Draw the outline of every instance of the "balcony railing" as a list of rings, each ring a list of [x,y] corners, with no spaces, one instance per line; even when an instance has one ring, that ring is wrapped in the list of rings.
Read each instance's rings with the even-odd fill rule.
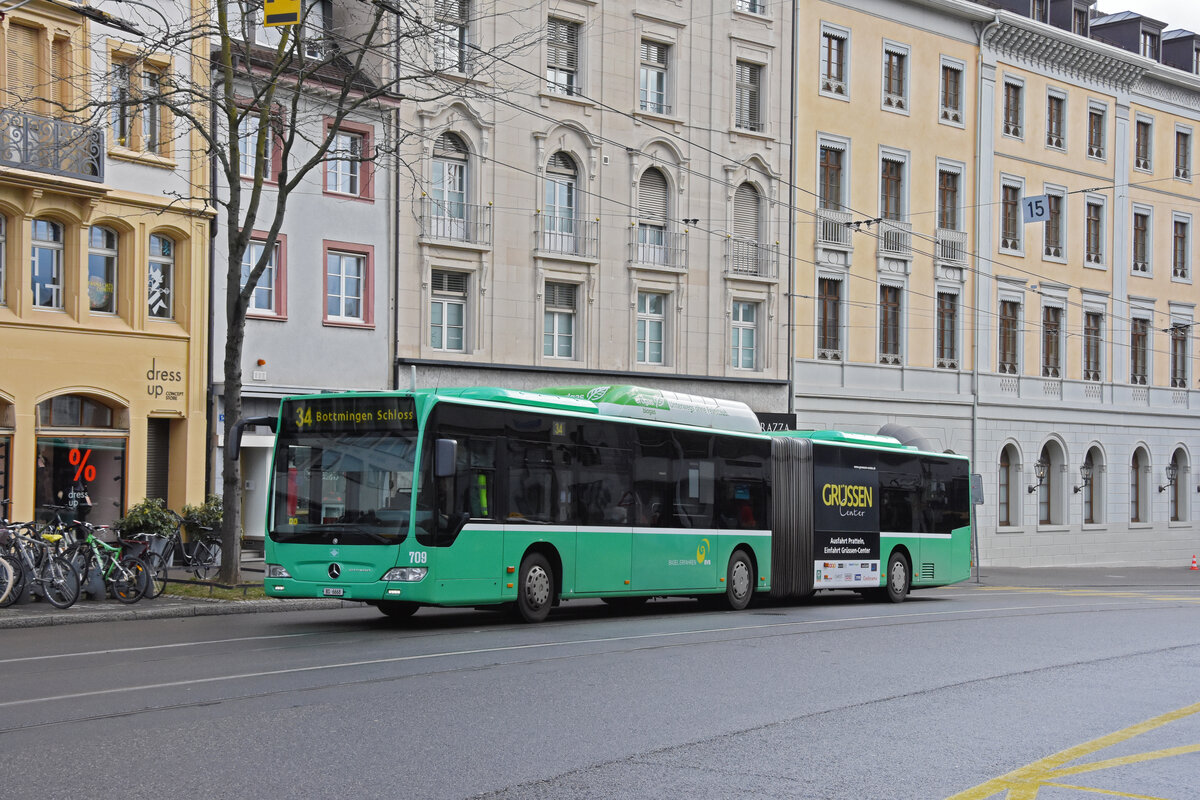
[[[912,258],[912,252],[911,233],[912,227],[911,223],[892,220],[882,220],[879,224],[879,246],[878,251],[881,256],[889,256],[905,258]]]
[[[542,251],[588,258],[598,258],[598,222],[594,220],[587,220],[576,217],[546,214],[537,214],[537,249]]]
[[[851,238],[852,234],[850,224],[853,218],[851,212],[822,208],[817,208],[817,239],[819,243],[844,247],[852,246]]]
[[[99,126],[87,126],[26,112],[7,109],[0,111],[0,164],[7,166],[98,182],[104,181],[104,132]]]
[[[492,206],[439,200],[426,196],[421,198],[421,217],[420,221],[422,237],[433,240],[451,241],[488,246],[492,245]]]
[[[779,250],[777,245],[764,245],[752,240],[729,238],[726,242],[726,264],[725,271],[727,275],[740,275],[774,279],[778,273]]]
[[[946,263],[958,265],[965,265],[967,260],[966,253],[967,236],[966,232],[952,229],[938,228],[936,232],[936,251],[939,260]]]
[[[639,225],[631,228],[630,255],[630,262],[637,266],[678,270],[687,269],[687,233],[671,231],[655,226]]]

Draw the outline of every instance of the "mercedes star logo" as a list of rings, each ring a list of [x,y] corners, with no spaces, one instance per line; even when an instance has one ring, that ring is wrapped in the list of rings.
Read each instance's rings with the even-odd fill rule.
[[[339,564],[335,563],[331,563],[328,569],[328,573],[331,579],[337,579],[340,575],[341,569]]]

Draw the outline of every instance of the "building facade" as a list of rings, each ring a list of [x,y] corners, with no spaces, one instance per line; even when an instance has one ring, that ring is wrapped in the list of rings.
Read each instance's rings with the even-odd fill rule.
[[[1198,542],[1191,459],[1200,442],[1195,374],[1193,224],[1200,205],[1192,177],[1192,137],[1200,115],[1194,36],[1132,14],[1097,16],[1086,0],[1014,1],[1008,11],[953,0],[814,4],[821,30],[801,35],[797,77],[802,109],[817,156],[812,169],[797,172],[798,205],[815,209],[797,228],[795,403],[801,426],[874,430],[889,422],[911,428],[933,449],[969,453],[984,479],[985,502],[977,507],[978,559],[983,565],[1183,564]],[[911,230],[911,258],[897,264],[893,252]],[[940,88],[909,100],[902,89],[911,84]],[[1164,42],[1175,42],[1172,58],[1187,69],[1163,63]],[[815,267],[802,261],[811,246]]]
[[[564,1],[496,15],[474,0],[430,4],[437,30],[427,57],[432,71],[463,88],[451,99],[405,104],[403,112],[413,182],[401,181],[399,193],[396,367],[398,387],[476,384],[520,388],[555,385],[624,383],[743,400],[760,412],[786,411],[788,403],[788,283],[791,3],[750,0],[708,0],[699,4]]]
[[[0,22],[4,97],[0,128],[5,144],[0,150],[0,499],[12,501],[4,516],[21,520],[47,516],[49,505],[67,506],[63,514],[109,524],[144,497],[161,497],[173,508],[204,500],[206,361],[208,342],[208,217],[203,200],[208,165],[192,157],[198,142],[154,98],[156,89],[189,72],[193,58],[186,48],[153,53],[61,6],[36,0],[7,11]],[[97,103],[138,95],[139,101],[116,104],[98,114]],[[166,6],[162,13],[184,19]]]

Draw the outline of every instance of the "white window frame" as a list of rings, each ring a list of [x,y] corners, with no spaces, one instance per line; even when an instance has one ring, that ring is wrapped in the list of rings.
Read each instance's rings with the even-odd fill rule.
[[[906,363],[906,345],[907,335],[906,326],[908,299],[907,284],[903,281],[880,280],[878,284],[880,292],[885,286],[899,290],[899,303],[896,336],[897,353],[885,355],[882,351],[883,308],[882,299],[877,291],[876,298],[876,315],[875,343],[877,354],[877,363],[881,365],[901,366]],[[895,361],[884,361],[885,357],[898,359]]]
[[[667,364],[668,331],[667,320],[670,295],[662,291],[651,289],[639,289],[637,293],[636,310],[636,327],[635,338],[636,347],[635,362],[641,365],[662,366]],[[650,298],[657,298],[661,303],[661,309],[655,313],[650,306]],[[659,345],[658,359],[651,358],[651,345],[654,341]],[[657,325],[657,340],[653,337],[651,331]]]
[[[1154,304],[1132,298],[1130,305],[1126,344],[1128,351],[1128,364],[1129,384],[1135,386],[1154,386],[1154,379],[1155,346],[1154,339]],[[1134,320],[1142,320],[1146,322],[1145,361],[1145,384],[1133,383],[1133,343],[1132,336]]]
[[[1191,183],[1192,178],[1195,144],[1194,130],[1191,126],[1175,123],[1175,150],[1172,168],[1175,179]],[[1181,133],[1188,137],[1188,150],[1183,168],[1181,169],[1178,163],[1178,138]]]
[[[438,7],[444,4],[441,0],[435,0],[430,20],[430,45],[433,49],[432,56],[432,67],[437,72],[460,74],[467,74],[471,60],[468,46],[471,41],[471,18],[473,11],[471,0],[461,0],[466,6],[464,19],[442,17],[437,14]],[[447,57],[452,51],[456,53],[454,58]],[[450,0],[456,3],[460,0]]]
[[[1108,233],[1107,208],[1107,196],[1098,194],[1086,194],[1085,199],[1085,211],[1083,223],[1084,243],[1084,264],[1085,268],[1107,269],[1108,255],[1107,239]],[[1087,209],[1089,205],[1099,206],[1101,212],[1099,217],[1100,221],[1099,242],[1100,248],[1099,261],[1090,261],[1087,249]]]
[[[580,284],[559,280],[547,279],[544,284],[563,284],[573,286],[575,304],[571,309],[561,306],[550,305],[548,296],[543,285],[543,331],[542,354],[545,359],[562,360],[577,360],[580,325]],[[565,334],[561,329],[561,321],[569,318],[571,322],[571,331]],[[569,345],[569,354],[565,355],[560,354],[561,343],[565,340]],[[547,354],[545,348],[547,335],[552,342],[551,353]]]
[[[585,38],[582,34],[586,21],[563,15],[561,8],[556,8],[555,13],[547,17],[546,81],[545,90],[550,95],[560,97],[579,97],[585,90],[583,78],[584,70],[583,47]],[[575,65],[574,69],[552,65],[550,57],[550,39],[549,30],[551,22],[574,27],[575,40],[574,45],[574,53]]]
[[[336,322],[365,323],[367,319],[366,312],[366,304],[367,300],[366,283],[368,276],[368,257],[363,253],[333,249],[329,249],[326,254],[325,262],[325,288],[324,299],[326,311],[326,320]],[[349,259],[360,263],[360,270],[358,275],[359,291],[357,295],[350,294],[346,290],[347,274],[344,266]],[[331,294],[328,285],[328,278],[336,273],[330,272],[329,261],[333,256],[338,259],[338,269],[339,289],[336,294]],[[355,315],[345,313],[348,300],[357,300],[359,307],[359,313]],[[329,313],[329,300],[334,297],[338,298],[338,313]]]
[[[1171,238],[1171,273],[1173,282],[1189,284],[1193,282],[1193,264],[1192,249],[1195,242],[1195,229],[1193,223],[1193,218],[1191,214],[1177,211],[1172,213]],[[1184,223],[1187,227],[1187,241],[1184,250],[1184,276],[1176,275],[1176,266],[1174,262],[1174,235],[1176,223]]]
[[[850,56],[851,50],[851,29],[822,21],[820,28],[820,43],[818,48],[820,61],[818,69],[819,82],[818,87],[821,96],[848,102],[850,97],[852,60]],[[842,40],[843,65],[842,63],[843,78],[840,85],[825,73],[826,55],[826,36]]]
[[[120,261],[119,254],[121,237],[119,231],[108,225],[95,225],[88,228],[88,247],[87,251],[88,263],[88,283],[86,292],[89,298],[88,308],[89,314],[116,315],[117,309],[119,265]],[[95,309],[91,307],[90,291],[91,287],[91,260],[93,256],[112,261],[108,262],[107,270],[111,277],[110,302],[112,307],[107,310]],[[97,229],[105,230],[112,234],[114,241],[114,246],[110,248],[93,244],[91,239],[93,231]]]
[[[936,228],[945,230],[966,231],[966,222],[965,217],[967,210],[964,203],[966,199],[965,194],[964,178],[966,167],[965,162],[952,161],[938,157],[935,172],[935,200],[934,204]],[[955,174],[959,179],[955,212],[956,228],[944,228],[940,225],[942,218],[942,201],[940,187],[940,176],[943,172]]]
[[[439,352],[452,352],[463,353],[467,352],[468,320],[470,285],[471,275],[454,270],[443,270],[435,267],[431,270],[430,293],[430,311],[428,339],[430,349]],[[463,276],[464,286],[462,293],[433,287],[433,274],[438,272],[455,273]],[[451,324],[448,312],[453,306],[461,310],[461,324],[456,326]],[[450,330],[458,328],[461,347],[450,347]],[[433,336],[435,330],[440,331],[441,346],[433,344]],[[440,321],[434,320],[434,308],[439,308],[441,313]]]
[[[1174,388],[1186,389],[1190,386],[1193,379],[1192,356],[1194,341],[1195,322],[1192,307],[1179,308],[1173,304],[1169,304],[1169,311],[1170,323],[1167,331],[1169,347],[1168,364],[1168,382],[1173,382],[1174,376],[1173,350],[1171,344],[1173,330],[1177,325],[1183,329],[1186,344],[1184,348],[1183,369],[1184,373],[1183,386]]]
[[[842,179],[839,187],[840,195],[836,206],[832,210],[844,210],[848,208],[849,192],[849,182],[851,174],[851,160],[852,156],[851,139],[828,134],[819,133],[816,155],[816,169],[818,204],[821,190],[821,151],[826,148],[842,152]]]
[[[818,271],[814,296],[817,300],[817,307],[814,315],[816,322],[814,347],[818,361],[845,362],[848,343],[847,313],[848,309],[847,287],[848,283],[848,276],[845,272]],[[821,348],[821,333],[823,326],[824,305],[821,299],[821,284],[823,280],[836,281],[840,286],[837,304],[838,308],[838,318],[836,327],[837,349]]]
[[[1153,117],[1138,112],[1133,122],[1132,134],[1133,144],[1133,154],[1132,163],[1134,171],[1146,173],[1152,173],[1154,168],[1155,156],[1154,140],[1155,136],[1155,121]],[[1139,124],[1148,124],[1148,136],[1145,163],[1139,165],[1138,144],[1137,132]]]
[[[767,126],[765,97],[768,88],[766,84],[767,65],[744,58],[736,58],[734,65],[734,128],[739,131],[761,134],[766,131]],[[748,75],[757,79],[757,86],[739,81],[739,74],[744,66],[748,71]],[[747,118],[743,119],[739,112],[741,106],[740,98],[743,93],[748,94],[747,107]],[[753,103],[749,101],[753,96]]]
[[[759,370],[762,359],[761,344],[761,322],[763,303],[755,299],[742,299],[734,297],[731,302],[730,311],[730,346],[731,367],[736,370]],[[752,308],[754,312],[754,320],[748,323],[744,318],[745,308]],[[752,363],[747,367],[744,362],[744,353],[749,350]],[[748,349],[745,345],[745,337],[748,331],[752,339]]]
[[[877,199],[878,212],[882,218],[884,213],[883,202],[883,161],[897,162],[901,164],[901,182],[899,200],[900,207],[897,221],[908,221],[910,209],[911,166],[909,152],[885,146],[879,147],[878,164]]]
[[[1019,77],[1005,74],[1001,83],[1002,88],[1001,97],[1001,112],[1000,117],[1002,136],[1023,141],[1026,127],[1024,109],[1026,97],[1026,88],[1024,80]],[[1008,86],[1012,86],[1018,89],[1018,98],[1015,124],[1009,124],[1007,115],[1008,105]]]
[[[1023,284],[1017,283],[1023,288],[1016,288],[1002,287],[998,293],[996,303],[996,338],[995,353],[997,361],[997,371],[1001,374],[1010,374],[1021,375],[1024,371],[1024,356],[1025,314],[1026,306],[1024,297]],[[1016,304],[1017,310],[1017,318],[1015,322],[1015,332],[1014,355],[1016,360],[1014,365],[1015,373],[1000,372],[1000,340],[1001,336],[1000,325],[1002,318],[1002,304],[1007,302]]]
[[[1084,127],[1085,149],[1088,158],[1103,162],[1107,162],[1107,144],[1108,132],[1107,128],[1108,118],[1108,105],[1102,102],[1089,99],[1088,106],[1088,120]],[[1089,117],[1093,114],[1099,114],[1101,118],[1099,150],[1089,142],[1091,126]]]
[[[960,369],[963,362],[963,319],[962,286],[940,283],[935,287],[934,298],[934,336],[933,340],[934,352],[934,363],[936,368],[941,369],[955,370]],[[940,301],[941,295],[952,295],[955,299],[955,307],[954,328],[952,332],[954,355],[954,360],[942,359],[939,355],[939,338],[941,334]]]
[[[1069,193],[1067,187],[1059,185],[1044,184],[1043,194],[1059,198],[1059,207],[1060,211],[1058,255],[1051,253],[1051,247],[1048,240],[1049,218],[1042,225],[1042,259],[1045,261],[1066,264],[1069,250],[1068,235],[1069,230],[1068,219],[1068,201]]]
[[[365,139],[363,135],[355,132],[339,131],[334,137],[329,153],[328,168],[328,192],[357,197],[361,195],[361,184],[362,162]],[[349,158],[338,158],[338,154],[346,154]]]
[[[1108,353],[1108,326],[1110,322],[1108,314],[1107,302],[1101,296],[1091,300],[1092,295],[1085,291],[1083,298],[1083,305],[1081,321],[1081,376],[1087,382],[1086,339],[1086,322],[1088,314],[1098,314],[1101,319],[1100,334],[1098,338],[1098,377],[1091,382],[1095,383],[1106,381],[1106,361]]]
[[[275,316],[279,314],[278,304],[279,300],[279,266],[281,250],[281,243],[276,241],[268,262],[250,298],[247,308],[248,314]],[[248,275],[258,261],[266,243],[260,239],[251,239],[244,250],[241,266],[240,287],[245,287]],[[262,286],[264,276],[269,276],[269,287]],[[260,297],[269,300],[268,305],[260,305]]]
[[[911,80],[911,48],[907,45],[884,38],[881,53],[881,109],[895,113],[909,115],[909,108],[911,104],[912,89]],[[887,67],[889,53],[903,57],[902,94],[897,95],[889,92],[887,77],[888,72]]]
[[[642,35],[638,40],[639,81],[638,86],[638,110],[643,113],[665,116],[672,114],[672,85],[671,72],[675,46],[674,43]],[[642,56],[643,45],[647,43],[664,48],[664,60],[661,64],[645,60]],[[652,93],[660,99],[650,100],[651,91],[648,80],[651,76],[659,76],[661,80],[661,89]]]
[[[1025,179],[1021,177],[1002,173],[1000,179],[999,215],[997,227],[999,250],[1002,254],[1025,256],[1025,235],[1021,204],[1025,194]],[[1004,236],[1004,188],[1016,188],[1018,192],[1016,228],[1016,238],[1014,243],[1008,242]]]
[[[66,226],[56,220],[40,218],[35,218],[31,222],[30,275],[31,303],[34,308],[56,310],[64,310],[64,298],[65,242],[67,235]],[[39,293],[34,289],[33,278],[36,273],[39,252],[47,252],[52,261],[50,281],[43,284],[50,292],[51,300],[49,304],[38,303]],[[38,239],[34,233],[39,222],[52,226],[58,231],[59,241],[48,239]]]
[[[1130,274],[1141,277],[1153,277],[1155,272],[1154,243],[1154,207],[1145,205],[1134,204],[1131,211],[1130,222],[1130,252]],[[1137,270],[1137,263],[1134,259],[1136,252],[1136,228],[1134,222],[1138,215],[1146,217],[1145,269]]]
[[[940,58],[940,65],[938,77],[939,97],[939,123],[965,130],[966,82],[966,62],[942,54]],[[951,109],[944,104],[942,73],[946,70],[951,70],[959,73],[959,106],[957,110]]]
[[[172,237],[161,234],[151,234],[150,242],[156,237],[171,244],[172,253],[168,256],[158,255],[153,255],[153,246],[148,249],[148,259],[147,286],[151,285],[156,266],[160,275],[165,276],[165,313],[155,313],[150,305],[151,298],[148,291],[147,300],[147,312],[150,319],[174,320],[174,304],[173,300],[178,281],[176,255],[178,243]]]
[[[1069,135],[1069,97],[1066,91],[1049,86],[1046,93],[1046,114],[1047,124],[1045,145],[1047,149],[1065,153],[1068,149]],[[1062,112],[1060,120],[1060,135],[1052,138],[1049,126],[1049,107],[1052,99],[1056,99],[1062,102]],[[1051,140],[1057,138],[1057,143]]]
[[[1068,322],[1068,308],[1065,295],[1043,293],[1041,307],[1042,313],[1039,322],[1039,372],[1043,378],[1058,379],[1065,377],[1066,369],[1066,354],[1065,347]],[[1045,309],[1055,309],[1059,310],[1058,330],[1055,344],[1058,358],[1057,369],[1058,375],[1048,375],[1045,354],[1046,333],[1045,328]]]

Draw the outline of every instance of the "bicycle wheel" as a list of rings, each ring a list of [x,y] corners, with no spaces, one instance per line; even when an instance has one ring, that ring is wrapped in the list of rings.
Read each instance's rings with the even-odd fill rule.
[[[150,572],[144,561],[132,556],[126,556],[119,561],[113,570],[111,577],[111,587],[114,598],[122,603],[131,604],[136,602],[142,598],[149,583],[149,576]]]
[[[90,545],[85,542],[78,542],[69,546],[62,556],[73,565],[79,575],[81,586],[87,586],[93,561],[93,551]]]
[[[0,606],[2,606],[7,599],[12,589],[14,578],[13,569],[6,558],[0,558]]]
[[[14,556],[8,555],[0,556],[9,567],[12,573],[12,579],[9,592],[6,598],[0,601],[0,608],[5,608],[15,603],[22,593],[24,589],[24,573],[21,567],[20,561]]]
[[[72,564],[61,556],[49,557],[40,572],[38,582],[42,585],[47,601],[57,608],[62,609],[68,608],[76,602],[80,593],[80,582],[79,575]]]
[[[167,580],[167,567],[166,562],[162,555],[151,551],[146,554],[143,559],[150,573],[149,585],[145,594],[145,598],[152,599],[160,595],[165,588]]]
[[[197,579],[204,580],[208,578],[210,574],[215,575],[219,568],[221,552],[221,544],[215,541],[197,543],[193,554],[192,571]]]

